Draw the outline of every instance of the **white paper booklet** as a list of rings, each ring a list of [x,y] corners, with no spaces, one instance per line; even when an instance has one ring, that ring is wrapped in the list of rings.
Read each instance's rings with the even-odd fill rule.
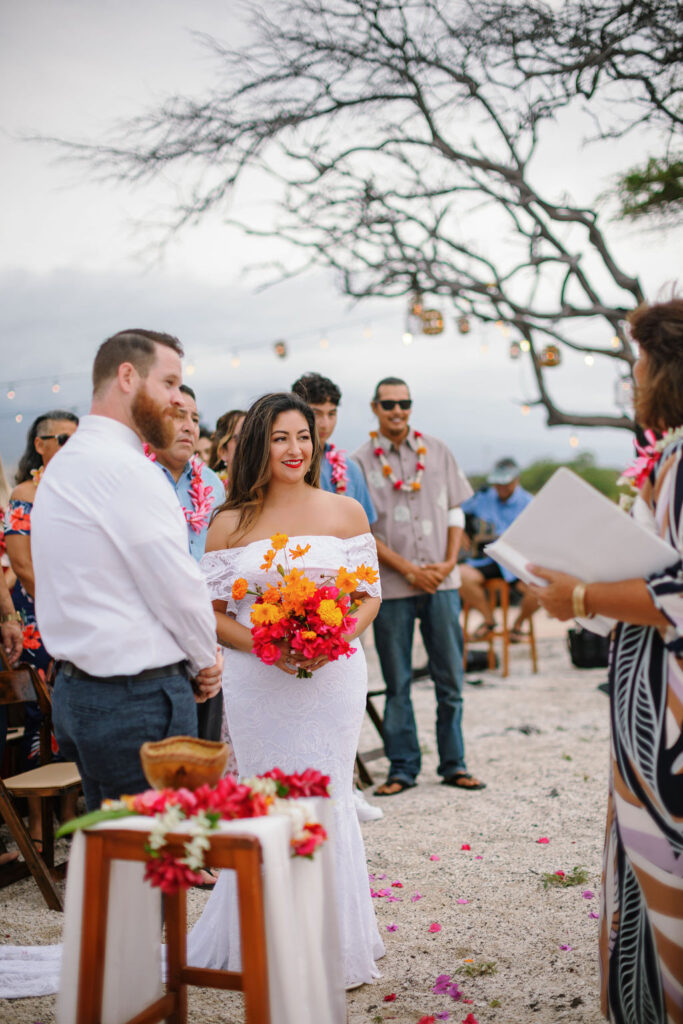
[[[514,522],[499,538],[485,548],[485,553],[524,582],[545,583],[530,573],[526,567],[529,563],[575,575],[587,582],[614,582],[631,578],[641,578],[665,569],[677,561],[678,553],[657,535],[641,526],[619,507],[570,470],[563,467],[558,469]],[[607,636],[615,621],[601,615],[578,620],[581,626],[596,633]]]

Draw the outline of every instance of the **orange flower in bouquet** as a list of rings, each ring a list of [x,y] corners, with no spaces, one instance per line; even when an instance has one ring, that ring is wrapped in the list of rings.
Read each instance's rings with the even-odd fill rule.
[[[257,586],[255,591],[248,590],[246,580],[237,579],[231,591],[235,600],[241,600],[249,592],[257,597],[251,608],[253,651],[265,664],[274,664],[281,656],[284,644],[309,660],[323,655],[333,662],[342,656],[350,657],[356,650],[345,637],[353,631],[357,620],[352,616],[362,602],[357,591],[360,582],[375,583],[378,577],[376,570],[361,564],[352,572],[342,565],[334,576],[321,576],[319,582],[310,579],[301,568],[290,568],[287,559],[287,534],[276,534],[270,538],[271,546],[265,555],[261,568],[267,571],[274,568],[280,578],[265,589]],[[311,546],[289,548],[292,560],[304,557]],[[301,678],[312,678],[312,672],[300,667],[297,674]],[[282,562],[274,563],[278,552],[282,553]]]

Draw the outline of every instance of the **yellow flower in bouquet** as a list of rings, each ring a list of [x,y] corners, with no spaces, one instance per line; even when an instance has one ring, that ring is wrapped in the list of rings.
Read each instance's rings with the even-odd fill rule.
[[[277,533],[271,537],[270,540],[272,546],[276,551],[280,550],[284,548],[288,541],[288,535],[281,533]]]
[[[340,626],[343,620],[343,613],[334,600],[327,599],[321,601],[317,610],[318,617],[327,625],[332,626]]]
[[[232,589],[232,596],[235,601],[240,601],[245,597],[248,591],[248,584],[246,579],[242,578],[237,578],[233,584]]]
[[[356,574],[349,572],[343,565],[338,572],[335,583],[336,587],[341,591],[348,594],[353,593],[357,587],[358,581]]]
[[[359,582],[365,582],[369,584],[373,584],[377,582],[378,578],[378,572],[374,569],[363,564],[359,564],[355,570],[355,574]]]
[[[253,624],[258,626],[269,625],[281,621],[284,617],[284,613],[279,606],[267,603],[261,604],[256,604],[252,605],[251,616],[251,620]]]

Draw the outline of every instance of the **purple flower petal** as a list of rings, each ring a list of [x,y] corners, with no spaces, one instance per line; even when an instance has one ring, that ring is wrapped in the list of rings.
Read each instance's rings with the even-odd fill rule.
[[[420,893],[419,892],[415,892],[415,893],[411,898],[411,902],[415,902],[421,899],[422,897]]]
[[[462,998],[463,994],[462,990],[458,986],[457,982],[453,982],[448,989],[448,993],[454,1001],[458,1001]]]
[[[569,951],[573,950],[574,947],[568,944],[563,944],[559,946],[560,950],[565,951]]]
[[[599,919],[599,913],[594,911],[591,911],[588,915],[590,919]]]
[[[450,1016],[449,1012],[445,1011],[440,1013],[435,1014],[435,1018],[439,1020],[448,1020]]]
[[[581,894],[583,898],[588,900],[593,899],[595,895],[593,891],[589,890],[585,890]]]
[[[389,932],[395,932],[398,930],[398,926],[394,923],[386,926],[386,930]]]
[[[483,856],[481,855],[476,855],[474,859],[479,860],[483,859]]]

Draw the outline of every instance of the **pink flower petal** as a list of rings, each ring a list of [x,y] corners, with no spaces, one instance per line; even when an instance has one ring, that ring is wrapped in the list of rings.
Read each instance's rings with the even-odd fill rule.
[[[396,993],[392,993],[385,996],[384,995],[383,1001],[386,1002],[392,1002],[396,1000]]]
[[[436,933],[442,931],[442,926],[436,922],[432,922],[429,927],[429,933]]]
[[[474,859],[478,860],[482,860],[483,858],[483,856],[481,855],[476,855]]]
[[[550,841],[548,837],[541,837],[535,841],[539,844],[548,844]]]
[[[440,856],[435,854],[432,854],[430,857],[430,861],[440,861]]]
[[[469,844],[466,843],[461,845],[461,850],[464,850],[469,851],[471,848],[470,844]]]
[[[392,887],[401,888],[403,887],[403,883],[399,881],[395,881],[391,883]]]
[[[593,899],[595,895],[593,891],[589,890],[585,890],[581,894],[583,898],[589,900]]]
[[[569,951],[573,950],[574,947],[569,944],[563,944],[559,946],[560,950],[565,951]]]
[[[470,902],[468,899],[464,898],[458,898],[457,901],[458,904],[469,904]]]
[[[395,932],[398,930],[398,926],[394,923],[386,926],[386,930],[389,932]]]
[[[421,899],[422,897],[420,893],[419,892],[415,892],[415,893],[411,898],[411,902],[415,902]]]
[[[590,919],[599,919],[599,913],[594,911],[591,911],[588,915]]]

